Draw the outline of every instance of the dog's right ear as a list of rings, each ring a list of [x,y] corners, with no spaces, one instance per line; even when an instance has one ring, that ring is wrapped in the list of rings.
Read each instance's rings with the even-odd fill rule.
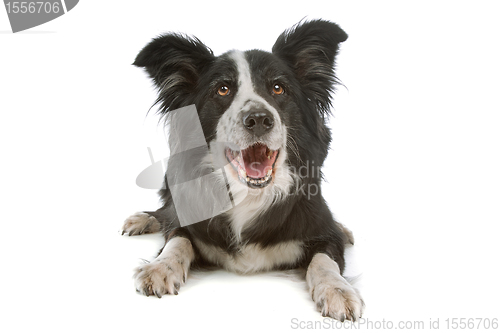
[[[198,39],[194,37],[190,37],[177,34],[165,34],[154,39],[140,51],[132,65],[145,68],[159,90],[159,95],[157,103],[161,103],[161,112],[165,112],[169,110],[183,106],[181,103],[187,99],[182,97],[187,97],[194,92],[200,73],[204,66],[210,62],[214,57],[213,52]]]

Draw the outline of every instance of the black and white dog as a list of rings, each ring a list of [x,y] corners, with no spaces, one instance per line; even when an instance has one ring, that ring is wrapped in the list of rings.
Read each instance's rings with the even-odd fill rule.
[[[356,320],[361,317],[364,303],[359,293],[343,278],[345,245],[354,243],[351,232],[333,218],[320,190],[321,176],[320,169],[327,155],[331,138],[330,130],[325,123],[331,104],[331,94],[337,81],[334,71],[334,62],[340,43],[347,39],[346,33],[336,24],[321,19],[300,23],[280,35],[270,53],[258,50],[232,51],[216,56],[198,39],[176,34],[166,34],[154,39],[136,57],[134,65],[145,68],[158,88],[160,111],[167,119],[171,111],[195,104],[208,149],[193,172],[209,171],[216,183],[230,192],[232,207],[217,215],[197,223],[183,225],[179,221],[178,208],[172,195],[172,186],[165,176],[165,187],[160,192],[164,205],[158,211],[135,213],[124,222],[123,233],[135,235],[162,231],[167,242],[157,258],[138,267],[134,276],[137,291],[145,295],[177,294],[191,267],[213,265],[238,273],[247,273],[277,269],[306,268],[306,280],[313,300],[322,314],[340,320]],[[213,173],[213,163],[226,162],[223,173]],[[217,147],[216,142],[231,143],[221,149]],[[216,190],[199,187],[199,192]],[[192,202],[193,207],[201,203]]]

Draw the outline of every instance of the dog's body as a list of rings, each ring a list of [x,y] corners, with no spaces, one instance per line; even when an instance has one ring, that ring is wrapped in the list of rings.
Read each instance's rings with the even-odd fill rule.
[[[146,295],[176,294],[193,265],[215,265],[239,273],[302,267],[307,269],[306,278],[313,299],[322,313],[340,320],[355,320],[361,316],[364,304],[358,292],[341,275],[344,268],[344,245],[353,241],[350,231],[335,221],[321,194],[321,167],[326,157],[331,137],[325,121],[331,101],[331,92],[335,83],[334,62],[339,46],[348,36],[334,23],[318,20],[301,24],[281,34],[271,53],[255,50],[245,52],[231,51],[217,57],[197,39],[171,34],[157,37],[139,53],[133,65],[145,68],[160,89],[158,102],[164,115],[179,108],[195,104],[204,136],[210,148],[193,173],[212,170],[214,164],[224,165],[224,173],[211,172],[210,176],[216,189],[199,188],[200,192],[224,189],[230,189],[232,208],[203,221],[181,226],[169,181],[160,192],[164,206],[155,212],[137,213],[125,221],[123,231],[131,235],[162,231],[167,243],[155,260],[138,268],[135,275],[137,291]],[[219,143],[227,143],[221,149]]]

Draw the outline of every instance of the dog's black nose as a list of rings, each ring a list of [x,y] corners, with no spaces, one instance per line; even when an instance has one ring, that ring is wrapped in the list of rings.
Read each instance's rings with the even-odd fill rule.
[[[257,136],[260,136],[268,132],[273,128],[274,124],[274,118],[272,114],[268,111],[264,109],[255,110],[249,111],[244,113],[242,117],[242,121],[245,128],[251,133]]]

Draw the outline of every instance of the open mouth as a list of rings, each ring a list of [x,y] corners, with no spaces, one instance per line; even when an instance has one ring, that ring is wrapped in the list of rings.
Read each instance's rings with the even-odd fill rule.
[[[226,148],[225,152],[227,160],[229,161],[236,172],[241,182],[252,188],[262,188],[268,185],[272,180],[274,172],[274,167],[280,150],[270,150],[265,144],[257,143],[247,148],[239,151],[234,151],[229,148]]]

